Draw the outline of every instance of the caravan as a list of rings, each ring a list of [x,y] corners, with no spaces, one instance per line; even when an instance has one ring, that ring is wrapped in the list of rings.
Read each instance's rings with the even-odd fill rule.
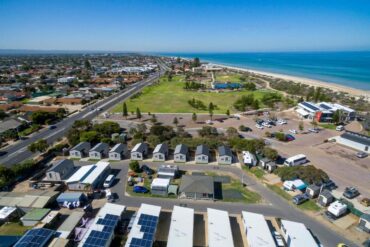
[[[248,165],[249,167],[256,166],[257,164],[257,160],[255,156],[251,153],[247,151],[242,151],[243,159],[243,161],[244,165]]]

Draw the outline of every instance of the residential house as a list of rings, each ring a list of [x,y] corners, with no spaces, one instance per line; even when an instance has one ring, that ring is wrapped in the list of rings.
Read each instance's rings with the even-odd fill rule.
[[[127,146],[126,144],[118,143],[109,151],[109,159],[112,160],[122,160],[125,156],[126,155],[128,150],[127,151]]]
[[[89,142],[81,142],[71,149],[69,152],[71,158],[81,158],[86,157],[89,153],[91,146]]]
[[[148,144],[144,143],[139,143],[134,146],[134,147],[131,151],[131,160],[143,160],[148,154]]]
[[[19,130],[22,125],[22,123],[21,122],[14,119],[10,119],[2,122],[0,122],[0,136],[4,134],[5,132],[10,133],[7,131],[19,131]]]
[[[232,164],[233,158],[232,152],[230,148],[226,146],[223,145],[218,147],[218,156],[217,161],[218,159],[218,164],[223,165],[228,165]]]
[[[214,182],[213,177],[209,176],[195,175],[183,175],[182,177],[180,186],[179,191],[179,198],[199,199],[214,200]]]
[[[175,149],[174,154],[174,161],[177,162],[186,162],[188,157],[188,147],[186,145],[182,144],[178,144]]]
[[[358,223],[357,228],[359,228],[359,229],[368,233],[370,233],[370,214],[365,213],[361,215],[359,221],[359,225]]]
[[[198,163],[203,164],[207,164],[209,161],[210,154],[209,149],[206,145],[200,145],[198,146],[197,146],[195,154],[195,162]]]
[[[153,161],[165,161],[168,156],[168,145],[165,143],[161,143],[163,144],[158,144],[155,148],[153,152]]]
[[[62,181],[66,179],[73,173],[75,168],[72,160],[64,159],[63,159],[55,162],[50,169],[47,170],[45,180],[52,181]]]
[[[100,159],[104,158],[108,156],[109,149],[109,145],[106,143],[97,143],[89,152],[89,157],[92,159]]]

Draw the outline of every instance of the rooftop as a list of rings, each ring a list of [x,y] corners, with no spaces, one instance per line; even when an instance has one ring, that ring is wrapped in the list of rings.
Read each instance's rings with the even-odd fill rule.
[[[268,225],[263,215],[245,211],[242,211],[243,222],[244,224],[244,229],[247,236],[247,240],[250,246],[263,247],[276,247],[276,245]]]
[[[308,231],[308,230],[304,224],[297,222],[290,221],[286,220],[281,220],[282,228],[284,228],[289,236],[290,239],[293,246],[317,247],[318,245],[314,239],[310,231]]]
[[[168,239],[167,246],[185,247],[189,247],[193,246],[193,239],[194,217],[194,209],[176,206],[174,206],[171,218],[171,222]]]
[[[233,241],[230,222],[229,220],[229,216],[227,211],[218,210],[209,208],[207,208],[208,226],[208,243],[209,247],[232,247],[234,246]]]

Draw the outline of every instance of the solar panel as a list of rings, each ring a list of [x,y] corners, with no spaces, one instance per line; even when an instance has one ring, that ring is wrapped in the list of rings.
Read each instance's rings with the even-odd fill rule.
[[[13,246],[18,247],[24,247],[22,246],[29,247],[34,247],[45,246],[47,242],[51,239],[55,231],[48,229],[40,228],[38,229],[32,229],[26,232],[26,234]]]
[[[134,238],[133,237],[130,243],[130,247],[151,247],[156,229],[158,221],[158,217],[156,216],[149,215],[145,214],[141,214],[137,224],[141,226],[140,230],[143,234],[143,235],[142,239]]]

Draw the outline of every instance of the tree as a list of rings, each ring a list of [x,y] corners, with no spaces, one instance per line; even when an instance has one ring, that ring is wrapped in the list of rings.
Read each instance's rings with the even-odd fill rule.
[[[198,130],[198,134],[202,137],[210,137],[217,136],[218,134],[218,132],[216,128],[215,127],[207,126],[203,126],[202,129]]]
[[[136,172],[140,172],[140,166],[138,161],[134,160],[135,161],[130,161],[129,166],[132,171]]]
[[[338,124],[340,121],[340,115],[341,115],[339,110],[336,110],[333,114],[332,121],[336,124]]]
[[[137,107],[136,112],[136,117],[139,119],[141,119],[142,116],[141,115],[140,109]]]
[[[303,131],[304,130],[304,126],[303,121],[301,121],[299,122],[299,126],[298,126],[300,131]]]
[[[126,103],[124,101],[123,106],[123,110],[122,115],[127,118],[128,114],[128,111]]]
[[[97,131],[93,130],[91,131],[86,131],[81,133],[80,136],[80,142],[84,142],[97,143],[100,141],[100,135]]]
[[[87,58],[85,61],[85,67],[87,70],[91,70],[91,64],[89,60]]]
[[[174,117],[173,122],[174,125],[177,126],[179,122],[178,121],[177,117]]]
[[[278,152],[276,150],[269,147],[264,147],[263,150],[263,155],[269,159],[273,161],[275,161],[278,157]]]
[[[161,143],[161,139],[158,136],[154,135],[149,135],[146,139],[152,149],[153,148],[157,146],[157,145]]]
[[[147,128],[146,124],[142,123],[143,124],[138,124],[137,127],[137,131],[142,133],[146,133],[147,129]]]
[[[229,118],[230,115],[230,113],[229,109],[227,109],[226,114]]]
[[[0,110],[0,120],[2,120],[8,116],[8,114],[7,114],[2,110]]]
[[[192,115],[192,121],[195,122],[197,121],[197,115],[198,114],[194,113]]]
[[[214,106],[212,102],[210,102],[209,105],[208,109],[211,120],[212,120],[213,114]]]
[[[42,139],[40,140],[39,140],[33,143],[28,146],[28,150],[34,153],[37,152],[42,152],[46,151],[49,145],[47,144],[46,140]]]
[[[230,138],[234,138],[239,136],[239,134],[237,130],[238,129],[236,129],[233,127],[228,127],[226,131],[227,136]]]

